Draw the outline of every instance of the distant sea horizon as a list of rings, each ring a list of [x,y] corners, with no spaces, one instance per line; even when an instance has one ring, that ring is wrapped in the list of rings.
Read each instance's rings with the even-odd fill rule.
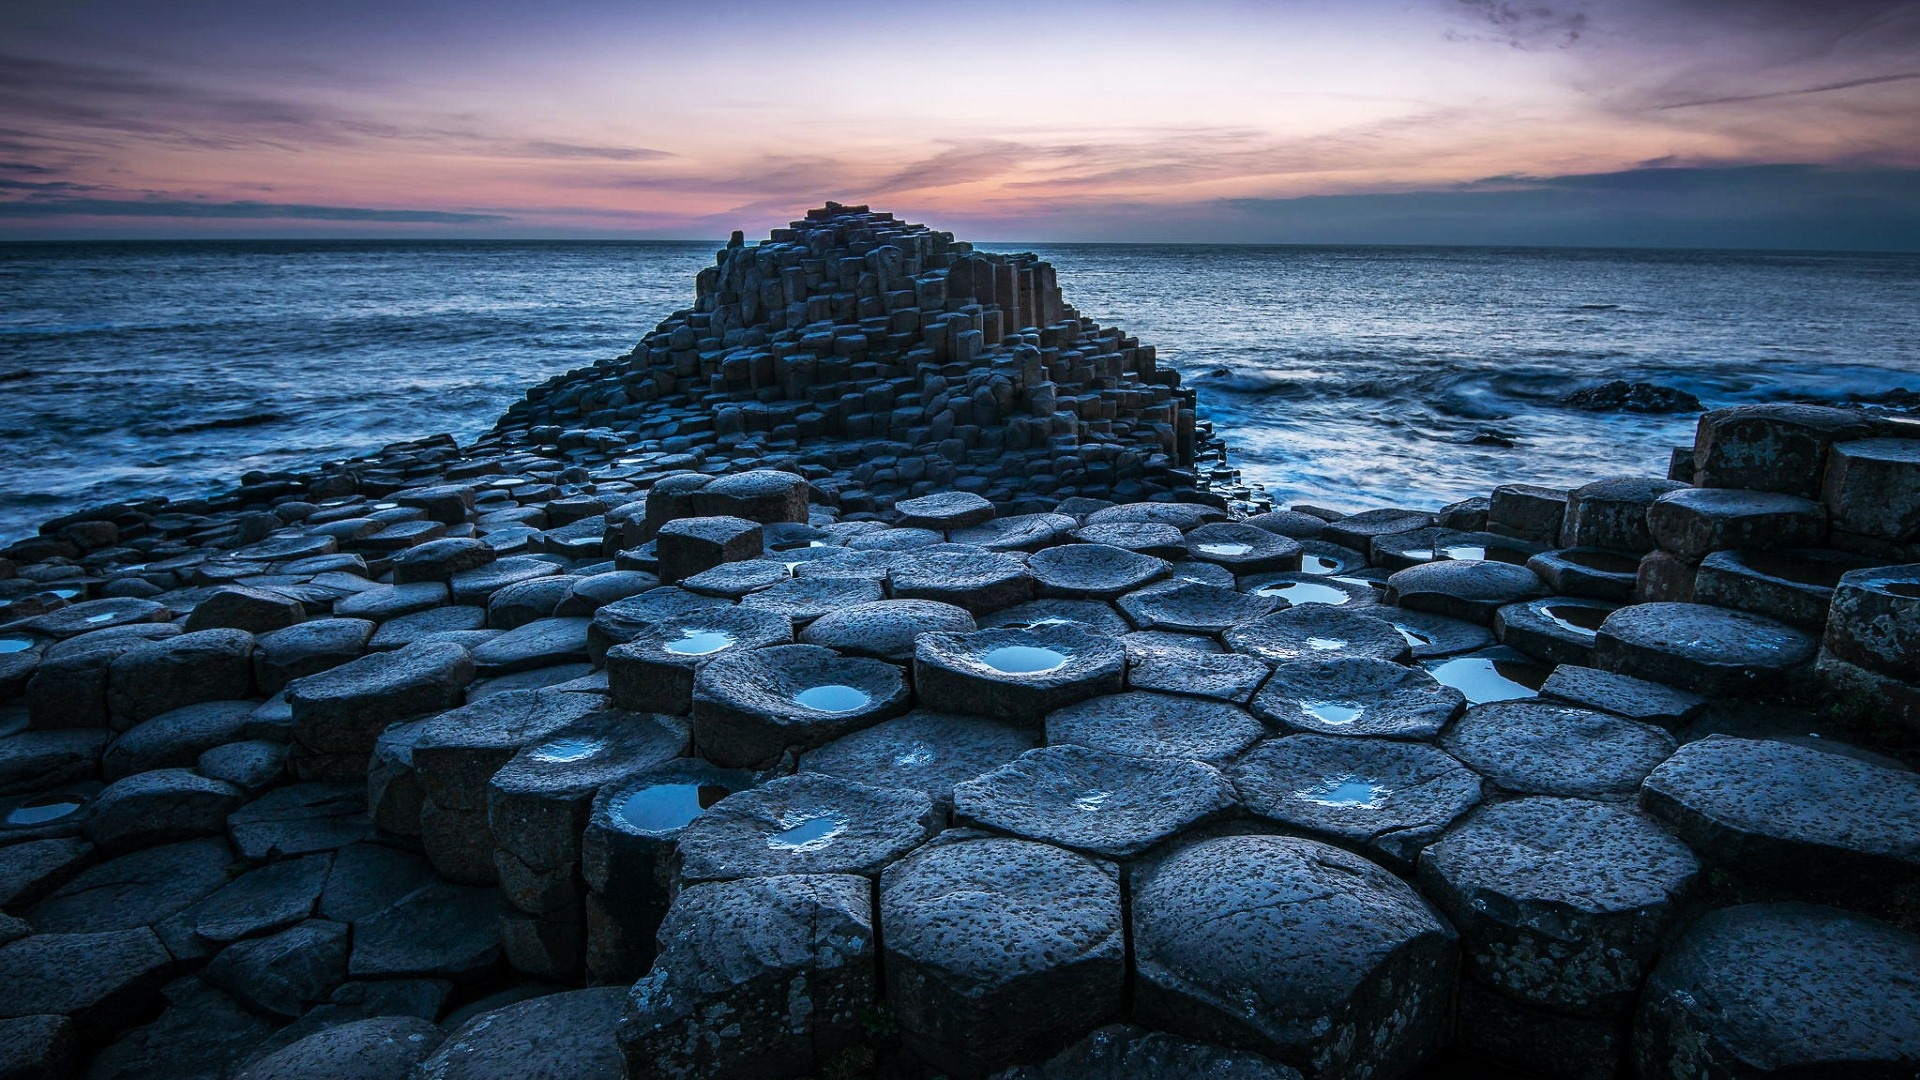
[[[1708,407],[1767,400],[1840,400],[1920,385],[1920,254],[1735,248],[1614,248],[1494,245],[975,241],[980,249],[1032,251],[1055,262],[1067,300],[1087,315],[1141,338],[1200,389],[1202,410],[1233,449],[1232,461],[1286,504],[1304,501],[1349,510],[1381,505],[1432,507],[1509,482],[1572,484],[1609,475],[1662,475],[1672,446],[1690,442],[1693,416],[1584,413],[1559,404],[1567,392],[1618,378],[1692,392]],[[321,236],[0,240],[0,433],[0,539],[28,534],[40,521],[91,504],[143,495],[196,496],[233,484],[244,470],[301,468],[433,433],[476,438],[529,386],[569,369],[624,353],[661,318],[693,301],[693,277],[725,240]]]

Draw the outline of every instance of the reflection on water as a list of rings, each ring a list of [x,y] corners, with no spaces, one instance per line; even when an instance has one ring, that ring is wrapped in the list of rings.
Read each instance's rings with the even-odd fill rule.
[[[1070,655],[1045,647],[1015,645],[998,647],[987,652],[980,658],[986,665],[1007,674],[1038,674],[1054,671],[1066,665],[1071,659]]]
[[[871,695],[855,687],[838,684],[830,684],[809,688],[801,691],[794,695],[797,704],[822,712],[837,713],[853,712],[865,707],[872,701]]]
[[[826,847],[845,831],[848,823],[845,817],[835,812],[814,813],[790,812],[781,820],[781,831],[769,837],[767,842],[770,848],[800,853],[815,851]]]
[[[1424,662],[1423,666],[1437,681],[1461,690],[1470,704],[1534,698],[1550,673],[1549,669],[1535,663],[1469,655]]]
[[[637,830],[658,833],[678,830],[691,823],[713,805],[732,793],[723,786],[688,783],[663,783],[642,788],[626,796],[613,810],[614,814]]]

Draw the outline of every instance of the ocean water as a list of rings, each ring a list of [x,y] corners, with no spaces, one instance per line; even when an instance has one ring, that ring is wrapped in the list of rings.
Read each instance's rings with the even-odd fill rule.
[[[1920,256],[1456,248],[1044,245],[1028,248],[1055,262],[1069,303],[1150,343],[1187,378],[1248,478],[1265,484],[1282,504],[1437,506],[1513,480],[1564,485],[1608,475],[1664,473],[1669,446],[1689,442],[1693,417],[1590,414],[1558,405],[1565,392],[1615,379],[1657,382],[1694,392],[1708,407],[1780,399],[1834,400],[1920,384]],[[436,432],[476,437],[532,382],[627,349],[662,316],[692,300],[692,275],[712,258],[713,243],[543,242],[207,242],[203,243],[0,244],[0,538],[18,537],[57,513],[138,493],[193,495],[220,488],[248,469],[301,466]],[[1488,433],[1514,446],[1473,445]]]

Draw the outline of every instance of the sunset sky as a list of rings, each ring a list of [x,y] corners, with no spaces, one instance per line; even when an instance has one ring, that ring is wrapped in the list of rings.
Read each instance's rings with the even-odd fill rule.
[[[1879,0],[1282,0],[1271,2],[741,2],[124,0],[0,0],[0,237],[292,236],[717,237],[736,227],[758,235],[826,199],[868,203],[980,239],[1496,243],[1920,248],[1920,2]]]

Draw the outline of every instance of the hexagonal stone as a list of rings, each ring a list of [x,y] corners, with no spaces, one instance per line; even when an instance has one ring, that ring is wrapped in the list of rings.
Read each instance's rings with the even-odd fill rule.
[[[932,834],[932,803],[923,792],[881,788],[821,774],[800,774],[776,779],[756,788],[728,796],[686,827],[679,838],[680,878],[684,883],[786,874],[860,874],[872,876]]]
[[[93,860],[93,846],[78,838],[47,838],[10,845],[5,859],[0,861],[0,910],[20,911],[63,884]]]
[[[861,1039],[865,1021],[877,998],[871,883],[865,878],[834,873],[772,876],[691,886],[677,898],[660,931],[661,955],[650,973],[632,987],[617,1036],[630,1075],[668,1078],[737,1077],[747,1080],[769,1080],[812,1072]]]
[[[750,593],[792,580],[791,568],[784,562],[774,559],[750,559],[741,561],[725,563],[682,579],[679,587],[697,594],[718,597],[735,601]]]
[[[979,628],[1032,628],[1053,625],[1075,625],[1098,635],[1121,635],[1130,632],[1130,626],[1110,604],[1098,601],[1051,598],[1032,601],[999,610],[978,620]]]
[[[1145,555],[1167,559],[1176,559],[1186,556],[1184,536],[1180,529],[1170,524],[1146,522],[1112,522],[1108,523],[1083,526],[1072,533],[1073,538],[1083,543],[1115,546]]]
[[[1107,1080],[1118,1077],[1150,1077],[1217,1080],[1299,1080],[1299,1072],[1256,1053],[1197,1043],[1129,1025],[1117,1024],[1099,1028],[1040,1065],[1016,1068],[1000,1075],[995,1080]]]
[[[1778,1077],[1890,1077],[1908,1074],[1920,1056],[1920,985],[1911,974],[1920,968],[1920,937],[1858,914],[1804,904],[1749,904],[1714,912],[1694,923],[1661,961],[1648,982],[1633,1028],[1633,1061],[1637,1076],[1675,1080],[1701,1076]]]
[[[1205,1042],[1249,1047],[1318,1077],[1406,1075],[1442,1041],[1457,950],[1453,931],[1413,889],[1386,871],[1348,852],[1315,841],[1280,836],[1237,836],[1199,841],[1135,872],[1131,915],[1135,970],[1134,1015],[1138,1022]]]
[[[659,579],[653,575],[636,571],[615,570],[574,579],[552,613],[561,617],[591,616],[606,604],[636,596],[659,586]]]
[[[963,608],[977,617],[1031,598],[1036,585],[1025,565],[1010,555],[994,553],[935,550],[904,553],[894,560],[889,577],[889,593],[895,598],[939,601]]]
[[[93,933],[147,926],[163,921],[194,904],[226,884],[233,857],[224,841],[204,839],[146,849],[102,862],[83,871],[26,912],[27,919],[40,933]]]
[[[1132,692],[1095,698],[1055,711],[1045,719],[1048,744],[1071,744],[1133,757],[1191,759],[1218,764],[1236,756],[1268,733],[1265,727],[1244,709],[1220,702],[1198,701],[1159,693]]]
[[[630,710],[682,714],[690,712],[697,669],[724,654],[792,642],[792,623],[786,616],[766,611],[729,607],[658,621],[638,632],[630,641],[607,649],[606,666],[610,694],[617,705]]]
[[[172,617],[172,611],[160,603],[140,598],[105,598],[72,604],[26,622],[22,628],[31,633],[61,639],[72,638],[106,628],[164,622]]]
[[[220,835],[225,831],[226,817],[243,802],[243,792],[232,784],[203,777],[187,769],[161,769],[137,774],[115,781],[100,793],[89,811],[84,834],[107,855],[198,837]]]
[[[483,976],[499,963],[502,906],[498,890],[432,881],[408,891],[390,903],[352,922],[352,947],[347,972],[354,979],[431,978],[468,982]]]
[[[1243,523],[1220,522],[1198,526],[1185,534],[1184,545],[1190,558],[1223,566],[1237,574],[1298,571],[1301,566],[1301,545],[1295,540]]]
[[[1525,567],[1499,562],[1449,560],[1424,564],[1396,572],[1388,580],[1386,602],[1407,608],[1484,624],[1490,623],[1497,608],[1544,595],[1545,589],[1537,575]]]
[[[497,1077],[524,1077],[530,1080],[619,1080],[624,1070],[615,1036],[626,998],[622,987],[597,987],[536,996],[484,1012],[467,1021],[418,1067],[413,1075],[441,1080],[490,1080]]]
[[[1451,823],[1481,800],[1481,781],[1472,771],[1432,745],[1296,734],[1262,743],[1227,771],[1249,812],[1284,825],[1327,835],[1359,847],[1392,866],[1410,870],[1423,847],[1438,837]]]
[[[1597,548],[1567,548],[1539,553],[1529,558],[1525,565],[1536,573],[1554,594],[1581,597],[1624,603],[1632,599],[1639,568],[1639,556]]]
[[[1153,502],[1139,502],[1122,504],[1101,509],[1087,515],[1084,522],[1088,525],[1101,525],[1118,522],[1155,523],[1170,525],[1184,532],[1203,524],[1224,520],[1228,514],[1222,509],[1197,503]]]
[[[1541,688],[1541,696],[1671,728],[1696,716],[1707,705],[1707,699],[1700,695],[1644,680],[1591,668],[1564,664],[1556,667]]]
[[[219,945],[285,928],[310,917],[328,877],[333,856],[322,854],[288,860],[249,871],[162,924],[161,932],[170,949],[180,956],[197,945]]]
[[[587,633],[591,620],[583,617],[539,619],[508,631],[481,644],[472,651],[477,674],[490,677],[519,672],[570,662],[584,662],[588,660]]]
[[[798,637],[806,644],[824,646],[853,655],[903,660],[913,656],[915,638],[923,631],[966,633],[975,629],[975,619],[965,609],[949,604],[923,600],[879,600],[851,605],[822,615],[806,627]]]
[[[448,583],[450,599],[454,604],[484,606],[495,591],[517,583],[559,573],[560,566],[538,558],[512,557],[503,558],[479,567],[455,573]]]
[[[1440,683],[1425,671],[1367,657],[1345,657],[1323,660],[1309,660],[1278,666],[1251,704],[1257,715],[1293,730],[1345,736],[1380,736],[1421,739],[1437,734],[1466,704],[1463,693]]]
[[[785,615],[798,626],[808,624],[821,618],[856,606],[884,601],[884,588],[876,581],[846,578],[819,578],[804,580],[788,580],[741,597],[741,606]],[[904,603],[930,603],[922,601],[900,601]]]
[[[1872,437],[1876,433],[1864,411],[1817,406],[1785,404],[1760,404],[1714,410],[1700,416],[1694,442],[1695,483],[1702,487],[1741,488],[1785,493],[1808,498],[1818,496],[1830,444]]]
[[[646,591],[638,595],[609,603],[595,611],[588,635],[589,658],[596,664],[604,663],[605,651],[612,646],[629,642],[649,627],[664,620],[727,608],[731,606],[725,599],[695,594],[674,586],[666,586]]]
[[[97,762],[107,738],[107,732],[91,729],[70,729],[47,731],[26,731],[0,739],[0,793],[35,792],[90,778],[98,772]]]
[[[171,971],[173,960],[150,929],[141,928],[97,933],[38,933],[0,947],[0,1019],[53,1014],[68,1016],[83,1033],[103,1041],[105,1034],[136,1019],[152,1002]]]
[[[1442,746],[1497,786],[1516,793],[1589,797],[1615,796],[1632,794],[1651,771],[1675,752],[1674,738],[1659,728],[1602,712],[1534,700],[1476,705],[1440,739]]]
[[[1826,510],[1821,504],[1805,498],[1765,491],[1702,487],[1677,490],[1660,497],[1647,511],[1647,524],[1660,547],[1692,562],[1715,550],[1816,547],[1826,538]]]
[[[1502,701],[1536,698],[1552,669],[1539,664],[1519,651],[1503,646],[1494,646],[1470,653],[1440,657],[1422,661],[1419,665],[1441,683],[1461,690],[1470,706]]]
[[[1804,889],[1833,890],[1906,879],[1920,867],[1920,775],[1842,754],[1782,742],[1713,735],[1682,747],[1648,777],[1640,795],[1642,807],[1668,822],[1706,858],[1748,877]]]
[[[1204,654],[1180,649],[1143,648],[1129,647],[1128,687],[1134,690],[1163,692],[1187,695],[1246,705],[1271,672],[1270,664],[1257,657],[1235,653]]]
[[[1198,761],[1167,758],[1141,758],[1073,745],[1039,747],[990,773],[954,786],[955,820],[1116,859],[1130,858],[1188,828],[1225,816],[1237,807],[1233,788],[1217,769]]]
[[[911,697],[901,668],[872,658],[842,657],[830,649],[813,645],[786,645],[736,653],[713,660],[698,671],[693,691],[693,735],[703,757],[727,767],[770,768],[788,751],[805,751],[904,711]]]
[[[109,673],[108,702],[115,715],[143,720],[180,707],[207,701],[230,700],[252,696],[253,680],[250,656],[255,643],[252,635],[239,629],[212,629],[141,643],[112,659]]]
[[[1744,610],[1817,633],[1826,626],[1835,588],[1847,572],[1878,566],[1879,560],[1827,549],[1795,549],[1780,551],[1725,551],[1712,553],[1702,561],[1695,576],[1693,600],[1700,603]]]
[[[370,838],[373,830],[367,815],[365,786],[357,784],[302,783],[270,790],[228,816],[229,839],[244,858],[253,863],[335,849]]]
[[[655,908],[654,923],[670,903],[676,841],[683,830],[728,796],[752,788],[755,777],[744,770],[727,770],[698,759],[682,757],[603,786],[594,797],[590,817],[580,841],[583,876],[591,888],[620,909]]]
[[[1369,551],[1373,540],[1378,537],[1428,528],[1434,525],[1434,515],[1424,512],[1393,508],[1374,510],[1348,516],[1329,523],[1320,535],[1325,539],[1348,548],[1361,551]]]
[[[122,733],[108,746],[101,759],[101,775],[110,781],[153,769],[191,767],[205,751],[241,737],[247,729],[255,705],[251,701],[218,701],[186,706],[145,720]]]
[[[305,609],[298,600],[279,592],[231,584],[216,589],[199,602],[187,618],[184,629],[188,632],[222,628],[239,629],[258,636],[298,624],[305,619]]]
[[[1649,819],[1620,804],[1557,798],[1525,798],[1482,807],[1420,855],[1420,881],[1460,932],[1469,971],[1495,989],[1533,1004],[1590,1015],[1614,1015],[1629,1009],[1700,869],[1691,849]]]
[[[1874,439],[1837,443],[1831,447],[1825,470],[1821,496],[1838,530],[1889,541],[1910,542],[1920,531],[1920,439]]]
[[[1067,544],[1046,549],[1032,556],[1027,563],[1042,596],[1082,599],[1112,600],[1151,582],[1170,575],[1173,567],[1165,561],[1117,547],[1095,544]]]
[[[810,488],[805,479],[793,473],[767,469],[754,469],[715,478],[692,493],[693,512],[703,516],[731,516],[765,524],[807,521]]]
[[[1920,681],[1920,565],[1855,570],[1844,575],[1835,590],[1823,645],[1836,657],[1868,670],[1908,681]]]
[[[950,536],[953,542],[974,545],[990,551],[1020,551],[1035,552],[1065,540],[1078,524],[1076,518],[1055,513],[1034,513],[996,519],[979,525],[952,530]]]
[[[880,897],[888,1000],[907,1043],[922,1058],[955,1075],[973,1075],[1031,1057],[1110,1018],[1120,1010],[1126,955],[1118,873],[1113,866],[1042,844],[992,837],[937,843],[892,867],[883,875]]]
[[[1590,660],[1597,631],[1617,605],[1608,602],[1568,597],[1547,597],[1503,606],[1495,613],[1493,627],[1500,642],[1546,663],[1582,664]]]
[[[233,995],[253,1011],[283,1019],[292,1019],[326,998],[346,978],[349,928],[342,924],[314,918],[269,936],[239,942],[219,952],[204,971],[206,980]]]
[[[1273,611],[1279,602],[1272,597],[1236,591],[1232,588],[1177,580],[1146,588],[1123,596],[1116,602],[1135,628],[1216,634],[1261,618]]]
[[[1651,603],[1623,607],[1609,615],[1597,631],[1592,666],[1709,694],[1734,694],[1780,688],[1781,677],[1813,660],[1818,642],[1806,633],[1758,615],[1695,604]]]
[[[933,710],[986,716],[1036,725],[1050,711],[1093,696],[1122,690],[1126,654],[1118,644],[1072,625],[1048,625],[1029,629],[989,629],[968,634],[924,633],[917,637],[912,677],[920,704]]]
[[[1408,643],[1401,633],[1382,618],[1320,604],[1309,604],[1282,611],[1228,630],[1224,637],[1231,649],[1279,664],[1353,657],[1368,657],[1386,661],[1400,661],[1408,656]]]
[[[1652,550],[1655,544],[1648,530],[1647,510],[1659,496],[1687,487],[1682,483],[1662,478],[1620,477],[1591,482],[1568,492],[1566,513],[1559,542],[1564,547],[1588,547],[1640,553]]]
[[[659,566],[658,575],[661,581],[672,584],[726,563],[757,558],[763,550],[763,531],[759,524],[742,518],[729,516],[681,518],[663,525],[656,538]]]
[[[394,582],[401,585],[422,582],[448,582],[457,574],[482,568],[495,561],[499,556],[486,541],[472,538],[440,538],[411,546],[392,557]]]
[[[353,618],[327,618],[305,622],[266,634],[257,641],[252,657],[256,685],[264,694],[276,694],[292,680],[324,671],[356,659],[367,651],[376,624],[368,620]]]
[[[449,643],[421,643],[388,653],[374,653],[335,668],[290,682],[286,694],[293,711],[294,737],[304,749],[323,754],[368,754],[383,727],[411,716],[453,707],[461,703],[463,687],[474,678],[474,665],[468,650]]]
[[[360,618],[378,622],[434,608],[449,603],[448,585],[440,582],[424,582],[404,585],[382,585],[348,596],[336,602],[334,612],[335,617]]]
[[[967,492],[951,491],[902,501],[895,504],[896,522],[902,528],[920,528],[945,531],[979,525],[993,519],[995,512],[994,504],[978,495]]]
[[[1490,629],[1477,624],[1432,613],[1390,608],[1384,608],[1373,613],[1391,625],[1408,644],[1410,656],[1417,660],[1425,660],[1469,652],[1494,644],[1495,638]]]

